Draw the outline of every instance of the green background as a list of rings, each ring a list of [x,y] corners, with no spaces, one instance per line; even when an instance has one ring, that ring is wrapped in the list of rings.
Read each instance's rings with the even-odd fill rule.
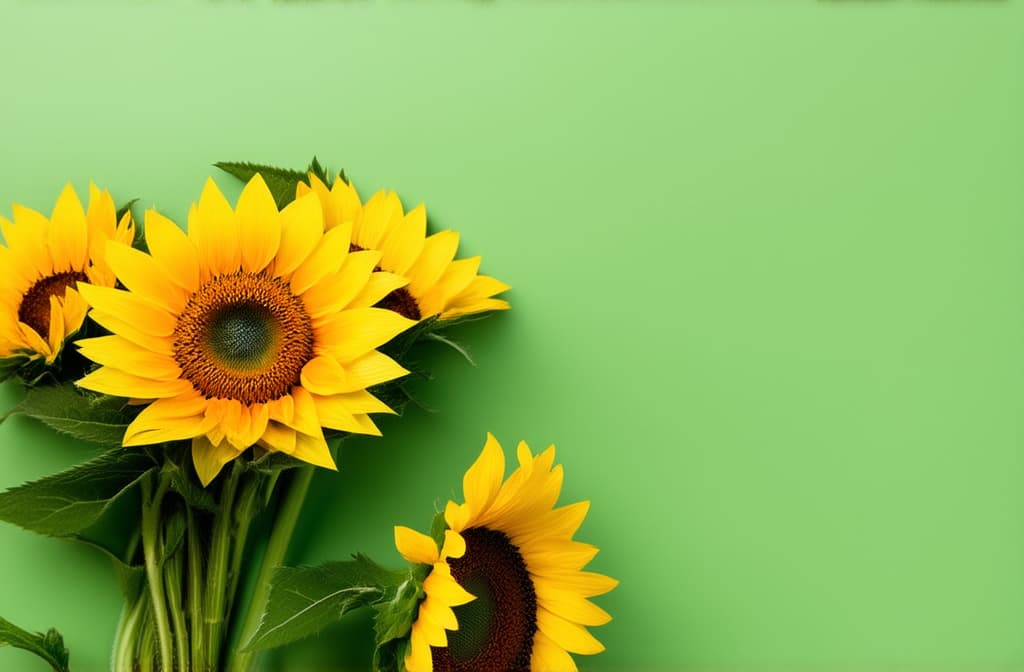
[[[67,179],[82,191],[90,180],[182,220],[215,161],[241,159],[302,167],[312,154],[348,171],[363,194],[395,187],[409,206],[425,201],[434,226],[461,230],[464,254],[484,254],[483,269],[511,284],[514,311],[459,329],[480,367],[439,347],[429,353],[438,377],[420,393],[431,408],[380,422],[386,437],[347,444],[338,474],[320,473],[295,546],[295,562],[340,559],[359,549],[395,565],[391,525],[428,526],[436,502],[455,493],[490,430],[510,449],[522,437],[537,450],[554,441],[567,473],[563,502],[591,499],[593,508],[578,537],[604,549],[590,567],[622,579],[621,587],[599,601],[616,619],[595,632],[609,650],[580,664],[592,672],[942,670],[1024,670],[1024,61],[1024,12],[1013,2],[834,2],[778,3],[317,3],[83,7],[58,3],[0,7],[0,214],[16,201],[48,211]],[[119,609],[115,576],[97,553],[0,525],[0,614],[35,630],[55,625],[65,634],[78,672],[104,670]],[[0,425],[0,488],[82,461],[95,449],[63,440],[26,419]],[[366,670],[369,620],[358,617],[269,661],[276,670]],[[24,653],[0,649],[0,670],[43,670]],[[12,383],[0,388],[0,408],[14,405],[20,392]]]

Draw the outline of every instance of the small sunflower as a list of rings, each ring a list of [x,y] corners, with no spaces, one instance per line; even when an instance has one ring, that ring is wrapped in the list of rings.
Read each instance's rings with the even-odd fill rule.
[[[49,219],[37,211],[15,204],[13,208],[13,222],[0,217],[0,225],[7,247],[0,247],[0,277],[4,278],[0,291],[0,359],[16,356],[43,360],[51,365],[61,352],[66,339],[81,329],[88,307],[75,288],[77,282],[86,281],[102,287],[113,287],[115,276],[104,261],[106,242],[111,239],[129,245],[134,238],[134,225],[130,214],[126,213],[118,223],[114,202],[110,194],[91,184],[88,210],[84,209],[73,187],[69,183],[61,193]]]
[[[509,302],[493,297],[510,287],[490,276],[478,275],[481,257],[455,260],[459,239],[458,233],[448,230],[426,236],[426,210],[421,204],[406,214],[397,193],[380,191],[364,204],[353,186],[338,177],[330,189],[315,175],[309,174],[309,184],[298,182],[297,196],[315,192],[323,205],[326,229],[351,222],[353,250],[379,250],[381,254],[380,269],[407,277],[410,284],[389,294],[380,305],[417,321],[437,315],[442,321],[485,311],[509,309]]]
[[[78,288],[92,308],[91,317],[113,334],[80,342],[81,353],[103,366],[78,382],[84,389],[151,402],[127,428],[122,444],[129,447],[191,438],[193,462],[204,486],[228,463],[254,444],[323,467],[336,468],[321,428],[368,434],[380,434],[368,413],[392,412],[365,388],[404,376],[408,371],[375,349],[415,323],[394,312],[370,306],[408,281],[396,275],[374,271],[381,255],[376,251],[349,252],[351,226],[338,226],[325,234],[320,203],[315,196],[299,198],[279,212],[263,179],[258,175],[247,183],[234,210],[212,180],[208,180],[198,203],[190,209],[187,235],[173,222],[151,210],[146,213],[145,228],[150,255],[116,242],[107,245],[107,261],[128,291],[83,284]]]
[[[504,481],[505,460],[501,446],[490,434],[481,455],[463,477],[464,505],[449,500],[444,515],[448,527],[440,550],[432,538],[404,527],[396,527],[396,546],[408,561],[432,566],[423,586],[425,595],[411,631],[410,652],[404,661],[409,672],[573,672],[578,669],[569,653],[594,654],[605,649],[584,626],[604,625],[612,617],[587,599],[611,591],[619,582],[606,576],[581,570],[597,554],[598,548],[571,539],[585,518],[589,501],[555,508],[564,476],[560,465],[554,466],[554,446],[534,457],[524,442],[518,445],[519,467]]]

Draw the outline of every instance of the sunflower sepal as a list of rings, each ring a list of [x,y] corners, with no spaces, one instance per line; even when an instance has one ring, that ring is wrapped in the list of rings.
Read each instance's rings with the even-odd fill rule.
[[[409,636],[417,615],[419,605],[425,595],[423,584],[430,570],[430,566],[422,564],[411,564],[402,583],[395,587],[394,591],[374,606],[375,614],[374,622],[375,646],[373,661],[373,672],[405,672],[404,661],[408,653],[410,643]]]

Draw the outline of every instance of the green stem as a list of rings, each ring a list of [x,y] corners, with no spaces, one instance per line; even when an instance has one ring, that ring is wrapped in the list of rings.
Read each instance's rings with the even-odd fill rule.
[[[255,652],[243,650],[258,628],[267,604],[271,582],[274,573],[283,563],[289,546],[314,473],[314,466],[303,466],[293,475],[275,519],[268,544],[256,582],[254,592],[246,610],[238,644],[226,669],[230,672],[249,672]]]
[[[137,647],[135,664],[129,669],[139,672],[153,672],[154,665],[153,636],[153,613],[151,609],[147,609],[143,620]],[[150,606],[147,601],[147,606]]]
[[[224,609],[227,587],[227,571],[231,548],[234,502],[241,475],[244,469],[240,461],[236,459],[230,475],[224,485],[215,516],[205,590],[205,622],[206,626],[205,639],[207,664],[213,669],[218,669],[221,639],[221,631],[225,616]]]
[[[188,571],[189,578],[188,597],[192,644],[191,650],[192,658],[192,667],[195,672],[207,672],[206,652],[204,643],[205,625],[203,615],[204,562],[201,538],[201,532],[197,527],[197,520],[190,506],[187,510],[187,542],[189,564]]]
[[[179,549],[172,558],[166,559],[165,574],[167,597],[167,604],[173,625],[175,642],[175,658],[177,662],[176,672],[189,672],[189,639],[181,597],[183,560],[182,553]]]
[[[142,480],[142,539],[147,579],[158,638],[161,670],[173,670],[173,646],[161,568],[163,548],[160,539],[161,505],[169,484],[166,477],[150,476]],[[155,493],[152,480],[159,478]]]
[[[257,507],[257,498],[262,480],[259,474],[254,472],[247,479],[238,498],[238,502],[234,514],[234,528],[236,535],[233,545],[228,575],[229,585],[225,609],[226,615],[230,617],[234,604],[245,556],[246,545],[254,514]]]
[[[133,604],[125,603],[120,622],[118,626],[112,658],[112,666],[113,672],[132,672],[139,632],[148,607],[147,594],[144,590],[139,595]]]

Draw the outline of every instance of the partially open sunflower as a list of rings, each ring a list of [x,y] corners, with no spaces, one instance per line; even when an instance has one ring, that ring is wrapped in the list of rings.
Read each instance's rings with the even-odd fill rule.
[[[110,194],[91,184],[88,210],[84,209],[74,188],[69,184],[62,191],[49,218],[34,210],[17,204],[13,205],[13,222],[0,217],[0,225],[7,247],[0,247],[0,274],[4,280],[0,287],[0,359],[17,356],[33,359],[43,358],[47,364],[52,364],[61,352],[66,339],[82,327],[88,306],[75,289],[77,281],[88,281],[98,286],[113,287],[115,277],[104,261],[105,245],[108,239],[130,244],[134,237],[134,223],[127,212],[118,223],[114,202]]]
[[[389,294],[380,305],[416,321],[438,315],[442,321],[480,312],[509,309],[509,302],[493,297],[509,289],[508,285],[492,277],[477,274],[482,258],[455,259],[460,235],[451,229],[426,236],[426,210],[421,204],[406,214],[398,195],[392,191],[379,191],[364,204],[353,186],[339,177],[330,188],[315,175],[309,174],[309,184],[298,182],[297,193],[300,197],[311,192],[317,194],[323,204],[326,228],[330,229],[341,224],[352,225],[352,245],[354,250],[377,250],[381,251],[380,269],[408,277],[408,285]]]
[[[113,334],[80,342],[81,353],[103,366],[78,382],[83,388],[147,401],[148,405],[128,427],[123,440],[125,447],[191,438],[194,465],[204,486],[214,479],[224,465],[255,444],[327,468],[335,467],[322,427],[358,433],[379,434],[368,414],[391,411],[365,388],[403,376],[408,371],[375,349],[415,323],[392,311],[370,307],[408,281],[398,275],[374,271],[382,255],[375,251],[350,252],[351,226],[341,225],[325,233],[320,201],[314,196],[299,198],[280,211],[259,174],[247,183],[234,210],[212,180],[208,180],[198,204],[190,210],[187,236],[175,223],[153,211],[146,212],[145,229],[150,255],[118,242],[107,244],[107,261],[128,291],[80,283],[79,290],[92,307],[91,317]]]
[[[595,654],[605,649],[584,627],[606,624],[612,617],[587,599],[611,591],[619,582],[604,575],[581,570],[598,553],[598,548],[571,539],[588,513],[589,501],[555,508],[563,480],[562,466],[554,466],[554,446],[534,457],[524,442],[518,445],[519,467],[503,482],[505,463],[502,447],[490,434],[481,455],[463,477],[465,503],[448,502],[444,515],[448,528],[440,550],[432,538],[405,527],[395,527],[396,547],[409,562],[432,565],[423,586],[425,594],[410,634],[410,653],[405,660],[407,672],[573,672],[578,669],[570,654]]]

